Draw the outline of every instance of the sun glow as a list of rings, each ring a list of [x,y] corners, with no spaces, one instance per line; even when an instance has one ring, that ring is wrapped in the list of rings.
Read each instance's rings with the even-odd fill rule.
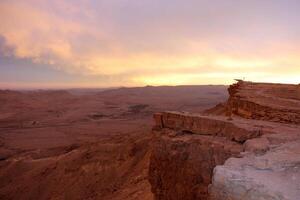
[[[28,0],[18,1],[0,1],[0,59],[4,56],[8,63],[0,63],[3,68],[9,68],[9,63],[15,63],[14,67],[24,60],[47,70],[59,70],[62,74],[75,75],[71,83],[78,83],[91,77],[90,86],[97,84],[102,86],[121,85],[145,85],[214,84],[229,84],[233,78],[244,78],[255,81],[299,82],[300,66],[300,47],[298,37],[299,27],[285,22],[300,21],[288,17],[292,10],[279,10],[289,15],[278,15],[278,10],[271,13],[274,19],[266,19],[260,12],[261,6],[256,7],[257,11],[253,10],[253,18],[248,18],[241,12],[235,12],[223,2],[213,6],[222,10],[222,16],[217,14],[212,16],[209,11],[212,5],[204,5],[202,1],[196,1],[192,3],[200,6],[185,7],[186,3],[182,1],[171,2],[165,1],[160,3],[168,7],[168,15],[162,10],[156,8],[152,1],[141,1],[148,5],[140,7],[141,11],[135,14],[137,2],[107,1],[103,5],[97,1],[83,1],[79,0],[71,3],[63,0],[44,1]],[[33,77],[38,82],[39,76],[31,77],[35,72],[29,70],[28,77],[23,78],[30,82]],[[241,10],[248,11],[249,7],[243,7],[244,3],[236,2]],[[10,79],[18,78],[17,73],[10,73],[10,68],[6,74],[15,74]],[[211,18],[210,23],[206,23],[205,16]],[[125,12],[120,12],[119,8],[130,9]],[[277,16],[286,17],[284,20]]]

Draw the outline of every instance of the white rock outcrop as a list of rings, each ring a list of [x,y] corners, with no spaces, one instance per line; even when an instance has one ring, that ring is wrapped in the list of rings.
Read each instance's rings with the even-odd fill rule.
[[[231,158],[226,161],[224,165],[218,166],[214,169],[214,173],[212,183],[209,187],[211,199],[214,200],[300,200],[300,140],[278,145],[262,155],[259,154],[249,153],[242,158]]]

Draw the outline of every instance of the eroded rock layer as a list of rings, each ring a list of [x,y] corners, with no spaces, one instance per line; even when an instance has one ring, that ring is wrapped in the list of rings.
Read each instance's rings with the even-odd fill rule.
[[[298,200],[300,196],[300,164],[299,160],[300,132],[300,86],[296,85],[269,84],[238,81],[238,83],[230,86],[229,91],[230,96],[227,102],[210,110],[203,115],[183,112],[162,112],[154,115],[155,123],[153,130],[154,144],[150,160],[149,179],[156,200],[202,199],[219,200]]]
[[[157,134],[151,158],[150,157],[149,180],[152,186],[152,190],[157,200],[172,199],[176,199],[180,200],[184,199],[188,200],[199,199],[206,199],[208,194],[207,186],[211,183],[211,179],[214,167],[217,165],[222,165],[228,157],[236,156],[241,152],[243,148],[241,144],[229,140],[224,137],[215,137],[206,135],[184,134],[169,129],[165,129],[155,133]]]
[[[237,83],[230,86],[228,90],[230,95],[226,106],[227,114],[233,114],[238,115],[245,118],[251,119],[255,119],[271,121],[278,122],[300,124],[300,85],[277,84],[263,83],[258,83],[239,81]]]
[[[240,121],[228,121],[225,117],[207,116],[196,114],[185,113],[179,112],[164,112],[160,113],[153,114],[158,127],[161,128],[167,128],[175,130],[180,130],[184,132],[189,132],[195,134],[216,136],[220,136],[225,137],[230,140],[236,141],[242,143],[248,139],[256,137],[260,135],[262,130],[258,127],[250,126],[240,123],[236,123]]]

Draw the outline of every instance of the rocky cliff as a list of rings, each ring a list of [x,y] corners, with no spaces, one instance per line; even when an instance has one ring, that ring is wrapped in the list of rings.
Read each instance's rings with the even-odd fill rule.
[[[300,162],[299,158],[300,152],[300,126],[299,117],[300,93],[298,85],[287,85],[244,82],[240,81],[229,87],[230,98],[222,109],[230,116],[214,115],[193,114],[184,112],[163,112],[154,114],[155,124],[153,131],[153,137],[154,143],[150,160],[149,178],[155,198],[159,200],[192,199],[232,200],[277,199],[297,200],[300,195]]]
[[[255,119],[278,122],[300,124],[300,85],[280,84],[257,83],[241,81],[239,81],[235,84],[231,85],[228,89],[230,96],[227,102],[227,114],[233,114],[249,119]]]
[[[252,127],[239,126],[227,121],[223,118],[217,118],[199,115],[195,115],[186,113],[170,112],[158,113],[154,115],[157,125],[153,130],[155,140],[151,158],[150,157],[149,180],[152,186],[152,191],[155,195],[156,199],[206,199],[208,194],[207,186],[211,183],[211,179],[214,166],[223,164],[229,157],[238,156],[243,149],[242,143],[248,138],[253,138],[260,134],[260,130]],[[232,132],[236,132],[236,135],[232,135]]]

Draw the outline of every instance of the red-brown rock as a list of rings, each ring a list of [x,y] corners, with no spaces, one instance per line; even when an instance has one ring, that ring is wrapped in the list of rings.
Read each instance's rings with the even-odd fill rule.
[[[271,121],[278,122],[300,124],[300,89],[299,85],[284,84],[258,83],[239,81],[237,83],[230,86],[228,90],[230,96],[227,102],[227,113],[231,113],[246,118],[251,119],[255,119]]]
[[[177,134],[167,128],[156,134],[156,137],[150,160],[149,173],[149,180],[151,184],[155,199],[160,200],[168,199],[173,200],[183,200],[206,199],[208,194],[207,188],[211,181],[212,173],[215,166],[223,164],[228,157],[236,156],[243,150],[242,145],[238,143],[229,140],[224,137],[216,137],[204,135],[182,134],[184,135]]]

